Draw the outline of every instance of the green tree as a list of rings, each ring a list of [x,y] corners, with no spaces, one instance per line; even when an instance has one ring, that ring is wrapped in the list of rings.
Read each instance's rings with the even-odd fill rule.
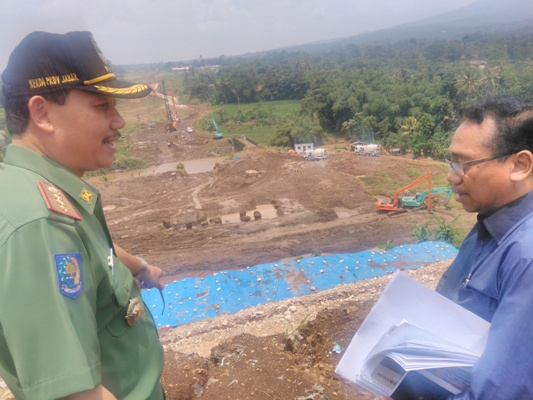
[[[288,118],[276,128],[276,133],[274,137],[271,141],[271,145],[278,146],[285,146],[292,147],[298,143],[313,143],[318,146],[322,141],[323,130],[320,125],[315,122],[310,118],[301,118],[297,120]]]

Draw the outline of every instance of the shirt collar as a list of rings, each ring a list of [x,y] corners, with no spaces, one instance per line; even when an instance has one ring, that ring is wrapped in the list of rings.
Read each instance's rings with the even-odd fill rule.
[[[482,239],[487,233],[499,243],[511,229],[525,218],[529,216],[533,213],[533,190],[507,204],[489,216],[484,216],[478,215],[478,220],[479,224],[478,231],[478,236]]]
[[[30,170],[41,176],[50,183],[59,188],[69,195],[73,201],[80,205],[83,209],[92,214],[96,205],[99,194],[97,189],[88,184],[62,165],[45,156],[27,148],[20,146],[11,144],[7,147],[3,163]]]

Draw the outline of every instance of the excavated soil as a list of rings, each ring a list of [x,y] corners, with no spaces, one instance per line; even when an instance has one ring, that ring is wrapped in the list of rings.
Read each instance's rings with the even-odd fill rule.
[[[375,212],[376,197],[371,194],[377,187],[390,188],[391,196],[399,185],[412,180],[413,170],[443,174],[443,163],[391,156],[363,157],[349,152],[347,143],[327,144],[330,156],[327,160],[309,161],[280,150],[258,148],[249,143],[244,151],[234,153],[228,139],[215,140],[206,132],[185,132],[206,109],[198,107],[190,111],[188,119],[180,121],[177,132],[167,132],[163,125],[127,135],[131,154],[141,158],[149,165],[147,172],[108,174],[88,178],[89,182],[101,190],[107,219],[114,240],[123,247],[167,271],[166,283],[185,277],[202,276],[221,270],[239,268],[314,254],[356,252],[371,249],[391,241],[396,245],[417,242],[412,234],[415,223],[420,226],[438,216],[449,222],[459,215],[467,224],[473,219],[458,207],[449,208],[437,200],[432,213],[424,209],[389,215]],[[166,364],[162,382],[169,400],[204,399],[282,400],[303,399],[373,399],[372,395],[337,376],[333,371],[342,355],[332,351],[336,343],[344,349],[390,278],[384,277],[341,286],[315,294],[247,309],[235,314],[159,330],[166,352]],[[418,280],[434,288],[449,260],[408,273]],[[190,174],[178,164],[182,161],[223,156],[209,172]],[[231,214],[248,212],[251,216],[258,206],[267,207],[264,218],[225,223]],[[151,173],[159,164],[176,162],[176,169],[162,173]],[[9,397],[9,392],[0,388],[0,399]]]

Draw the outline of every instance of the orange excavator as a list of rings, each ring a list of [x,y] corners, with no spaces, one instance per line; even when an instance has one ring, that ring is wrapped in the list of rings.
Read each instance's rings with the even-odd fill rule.
[[[418,178],[409,184],[402,188],[397,191],[391,201],[379,201],[376,205],[378,211],[406,211],[401,208],[400,199],[400,195],[405,192],[412,187],[426,180],[427,180],[428,184],[428,193],[431,193],[432,177],[432,173],[430,172],[425,175]],[[428,210],[430,210],[431,204],[431,196],[427,196],[427,204]]]

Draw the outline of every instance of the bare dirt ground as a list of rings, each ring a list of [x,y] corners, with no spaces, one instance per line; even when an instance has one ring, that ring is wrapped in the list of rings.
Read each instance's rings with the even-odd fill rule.
[[[227,138],[215,141],[208,132],[185,132],[206,109],[199,106],[174,132],[167,132],[162,124],[128,136],[131,154],[141,158],[150,166],[173,162],[217,156],[227,156],[212,171],[190,175],[182,169],[146,176],[128,174],[91,177],[88,181],[101,190],[107,219],[115,241],[123,247],[168,271],[167,282],[189,276],[202,276],[220,270],[244,267],[317,253],[355,252],[375,248],[392,240],[394,245],[417,242],[412,234],[415,223],[421,225],[437,216],[449,221],[459,215],[468,222],[472,219],[457,207],[449,209],[438,203],[431,214],[423,209],[389,216],[375,212],[376,197],[369,193],[369,182],[398,188],[398,182],[412,181],[407,172],[410,168],[442,174],[443,164],[432,161],[387,156],[375,157],[357,156],[331,144],[329,160],[308,161],[280,150],[263,149],[249,146],[243,152],[233,153]],[[160,336],[166,350],[166,365],[162,380],[168,399],[254,399],[258,400],[327,399],[373,399],[371,395],[337,376],[333,371],[342,355],[331,351],[336,343],[344,349],[388,281],[389,276],[342,286],[312,295],[246,309],[238,313],[172,328],[160,328]],[[223,223],[228,214],[250,211],[265,205],[274,209],[274,216],[245,222]],[[420,281],[434,288],[448,261],[408,273]]]

